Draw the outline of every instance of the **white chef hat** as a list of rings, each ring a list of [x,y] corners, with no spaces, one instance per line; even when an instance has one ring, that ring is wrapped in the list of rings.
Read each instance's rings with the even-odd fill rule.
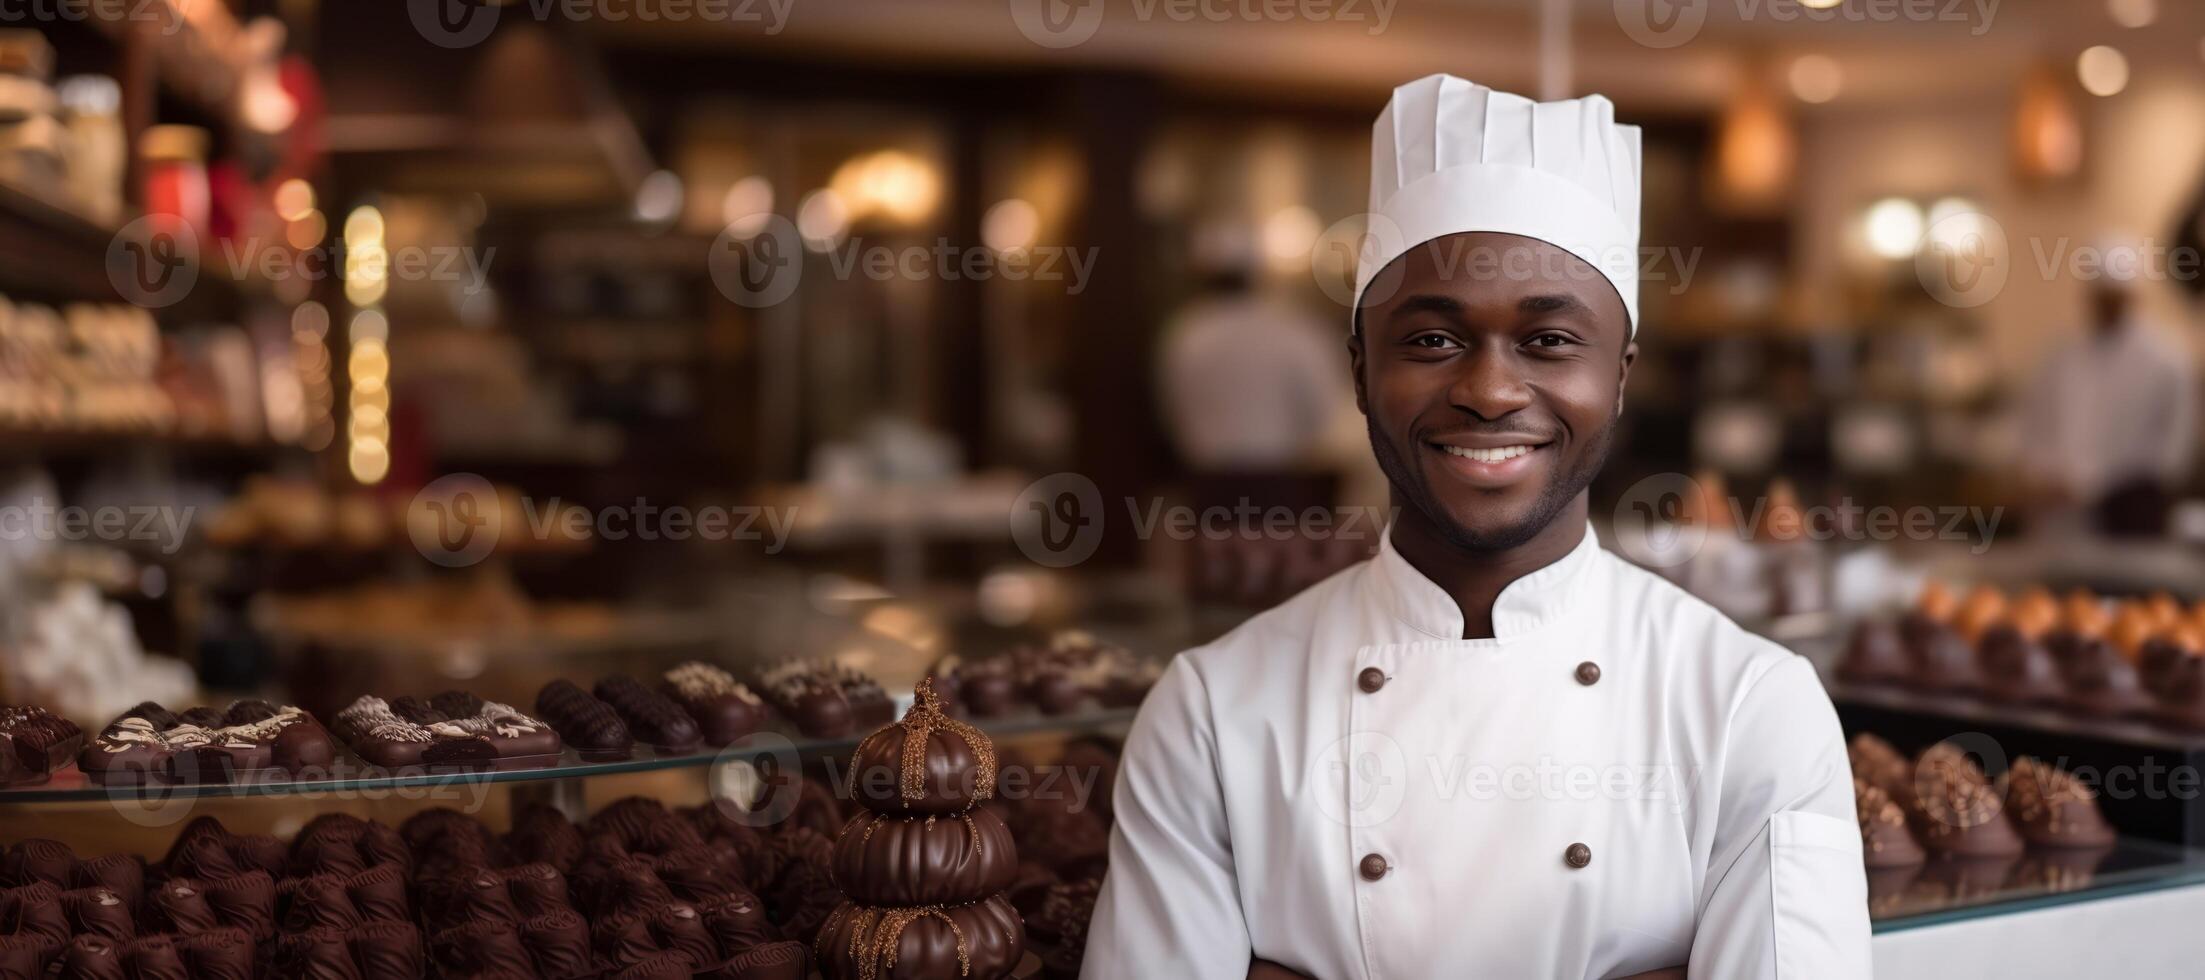
[[[1397,87],[1373,128],[1370,221],[1357,263],[1356,305],[1382,270],[1411,248],[1445,235],[1468,232],[1498,232],[1534,238],[1566,250],[1599,270],[1620,295],[1634,333],[1639,320],[1637,291],[1641,153],[1639,128],[1615,124],[1613,105],[1602,95],[1539,104],[1450,75],[1434,74]]]

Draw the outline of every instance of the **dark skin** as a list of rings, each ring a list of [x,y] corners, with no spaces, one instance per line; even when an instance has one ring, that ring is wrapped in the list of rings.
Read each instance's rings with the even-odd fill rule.
[[[1465,233],[1418,246],[1394,261],[1401,273],[1398,289],[1365,302],[1348,345],[1359,407],[1368,421],[1374,451],[1390,480],[1397,517],[1390,538],[1403,557],[1455,599],[1463,614],[1465,638],[1491,637],[1493,603],[1508,584],[1563,557],[1583,539],[1589,511],[1587,485],[1603,463],[1637,350],[1620,296],[1590,265],[1543,241],[1494,233]],[[1461,462],[1447,447],[1485,451],[1514,446],[1537,447],[1504,463]],[[1556,275],[1481,273],[1470,261],[1481,254],[1522,259],[1516,269],[1555,271]],[[1296,971],[1258,958],[1252,962],[1248,980],[1308,980]],[[1680,965],[1634,975],[1623,980],[1686,980]]]
[[[1390,539],[1403,558],[1454,597],[1463,614],[1465,638],[1491,637],[1493,601],[1508,584],[1563,557],[1584,538],[1589,508],[1586,488],[1604,460],[1636,351],[1622,299],[1596,269],[1553,245],[1519,236],[1479,232],[1447,236],[1411,249],[1393,262],[1402,275],[1392,294],[1367,298],[1348,344],[1357,398],[1398,511]],[[1535,447],[1504,466],[1480,465],[1449,454],[1447,448],[1490,450],[1503,446]],[[1499,269],[1529,269],[1534,274],[1509,274],[1473,264],[1481,257],[1501,259]]]

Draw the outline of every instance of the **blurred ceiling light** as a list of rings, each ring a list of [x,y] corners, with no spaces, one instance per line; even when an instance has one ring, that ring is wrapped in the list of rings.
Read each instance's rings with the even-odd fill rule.
[[[1841,4],[1844,0],[1800,0],[1801,4],[1806,7],[1816,9],[1827,9],[1835,7]]]
[[[1839,95],[1843,84],[1843,71],[1835,59],[1824,55],[1808,54],[1794,61],[1789,72],[1790,87],[1795,96],[1806,103],[1819,104],[1830,102]]]
[[[386,340],[388,335],[388,320],[379,310],[363,310],[354,315],[347,330],[348,339],[355,344],[367,341],[380,343]]]
[[[647,175],[639,185],[634,202],[634,214],[637,220],[651,224],[661,224],[671,220],[680,210],[683,199],[683,185],[679,176],[668,170],[662,169]]]
[[[828,186],[839,195],[849,217],[863,217],[878,213],[898,222],[915,223],[931,214],[939,195],[939,182],[932,166],[914,155],[897,150],[882,150],[852,158],[838,167]]]
[[[330,321],[328,309],[319,302],[308,301],[295,308],[291,320],[291,326],[296,336],[318,343],[326,336]]]
[[[1896,260],[1912,257],[1919,247],[1924,232],[1924,216],[1921,209],[1912,201],[1893,197],[1876,202],[1866,212],[1864,226],[1867,243],[1877,257]]]
[[[841,194],[831,189],[820,189],[806,196],[799,205],[796,220],[797,228],[807,247],[818,252],[824,252],[834,247],[847,230],[850,214]]]
[[[276,214],[287,221],[298,221],[315,208],[316,199],[311,185],[302,179],[293,178],[283,181],[273,192],[272,201]]]
[[[379,247],[383,240],[385,226],[383,217],[378,209],[372,206],[360,206],[348,214],[343,229],[344,244],[350,249],[359,249],[373,245]]]
[[[2109,46],[2100,45],[2087,49],[2078,57],[2077,68],[2078,77],[2085,90],[2097,96],[2108,97],[2118,94],[2126,88],[2130,77],[2129,62],[2121,52]]]
[[[1782,207],[1793,182],[1795,158],[1794,136],[1788,119],[1774,99],[1756,87],[1742,92],[1726,110],[1718,130],[1715,167],[1716,197],[1723,205],[1735,211],[1749,212],[1768,211]]]
[[[1323,227],[1316,215],[1307,206],[1291,205],[1275,212],[1266,219],[1262,232],[1265,253],[1274,265],[1290,269],[1304,262]]]
[[[357,482],[370,485],[380,482],[388,473],[390,461],[387,449],[380,440],[362,439],[353,444],[348,455],[348,463],[351,474]]]
[[[2041,180],[2063,179],[2079,172],[2083,148],[2083,139],[2077,111],[2069,89],[2052,69],[2046,68],[2031,73],[2023,82],[2015,118],[2013,137],[2017,168],[2024,177]]]
[[[1023,199],[1010,198],[1001,201],[990,207],[984,216],[981,231],[983,243],[993,251],[1006,254],[1021,252],[1034,245],[1039,229],[1039,216],[1033,205]]]
[[[2114,21],[2124,27],[2133,29],[2147,27],[2157,20],[2158,12],[2158,0],[2108,0],[2108,11]]]
[[[1952,251],[1964,250],[1989,227],[1988,219],[1977,204],[1961,197],[1947,197],[1935,201],[1928,210],[1926,233],[1930,244]]]
[[[326,219],[319,210],[310,208],[302,215],[287,222],[285,232],[286,240],[293,248],[304,251],[316,248],[321,245],[328,232]]]
[[[721,210],[722,220],[734,236],[748,239],[763,231],[773,216],[774,192],[771,183],[762,176],[753,175],[736,181],[723,197]]]
[[[298,116],[298,104],[291,94],[283,88],[280,75],[272,68],[250,72],[244,85],[239,108],[241,117],[249,127],[261,133],[279,134],[287,131]]]

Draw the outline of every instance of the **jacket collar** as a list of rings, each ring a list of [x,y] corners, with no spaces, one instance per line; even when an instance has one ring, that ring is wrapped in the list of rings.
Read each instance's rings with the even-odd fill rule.
[[[1538,629],[1563,615],[1566,609],[1600,601],[1574,588],[1601,548],[1589,523],[1581,541],[1565,556],[1508,584],[1497,597],[1493,611],[1495,639],[1504,641]],[[1462,640],[1464,616],[1453,598],[1403,558],[1393,546],[1389,525],[1367,581],[1370,593],[1379,606],[1414,630],[1445,640]]]

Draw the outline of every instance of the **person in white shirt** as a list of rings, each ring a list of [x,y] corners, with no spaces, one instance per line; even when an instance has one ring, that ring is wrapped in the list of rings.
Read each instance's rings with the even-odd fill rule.
[[[1861,977],[1869,974],[1866,887],[1849,770],[1836,715],[1811,666],[1656,576],[1602,551],[1588,526],[1587,485],[1603,463],[1635,354],[1639,138],[1600,96],[1539,105],[1447,75],[1400,86],[1374,128],[1372,218],[1347,350],[1358,401],[1399,512],[1378,554],[1174,661],[1141,708],[1123,752],[1108,870],[1091,929],[1082,976],[1098,980],[1304,975],[1329,980],[1432,977]]]
[[[2091,321],[2087,333],[2059,346],[2046,359],[2033,385],[2022,392],[2022,431],[2032,447],[2022,456],[2031,476],[2052,504],[2051,516],[2076,524],[2091,518],[2100,531],[2156,536],[2163,531],[2170,492],[2189,472],[2197,438],[2197,383],[2194,356],[2145,321],[2136,309],[2135,285],[2140,275],[2141,249],[2118,239],[2106,247],[2106,275],[2090,286]],[[2115,258],[2125,252],[2137,262]]]

